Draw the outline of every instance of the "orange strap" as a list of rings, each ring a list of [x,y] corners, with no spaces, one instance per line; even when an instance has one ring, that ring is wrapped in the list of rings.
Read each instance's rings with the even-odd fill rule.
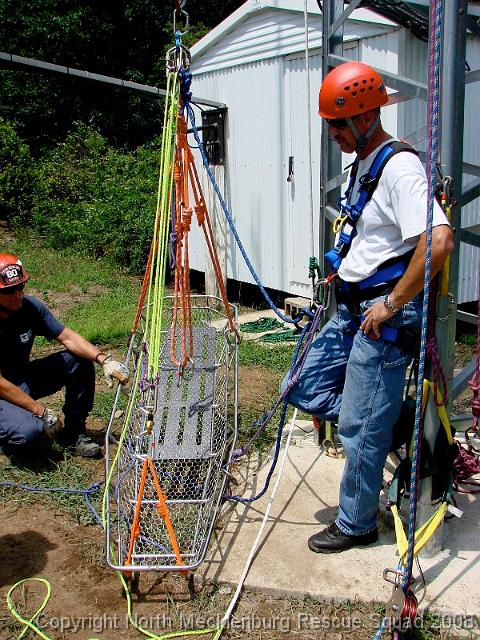
[[[172,327],[170,350],[171,361],[177,366],[182,369],[193,354],[193,337],[191,311],[189,257],[188,244],[188,236],[191,224],[192,212],[194,212],[199,226],[202,228],[214,269],[222,300],[231,330],[238,335],[222,275],[220,263],[217,252],[210,218],[206,206],[198,174],[194,162],[193,154],[187,142],[187,123],[184,117],[179,116],[177,130],[177,144],[174,173],[175,189],[175,227],[177,238]],[[178,322],[179,306],[181,310],[181,355],[178,359],[175,352],[175,340]],[[193,195],[194,203],[193,209],[189,202],[189,187]]]
[[[148,468],[150,469],[158,497],[157,510],[164,520],[173,550],[175,554],[178,566],[184,566],[174,529],[168,511],[165,494],[162,491],[154,465],[153,461],[150,457],[146,457],[143,463],[139,489],[130,536],[129,547],[127,557],[125,561],[125,566],[131,566],[131,561],[135,543],[141,532],[140,521],[140,513],[145,487]],[[188,573],[185,569],[180,572],[185,575]],[[130,572],[124,572],[127,576]]]
[[[135,333],[137,329],[142,310],[147,292],[149,284],[154,252],[154,240],[151,241],[148,258],[145,273],[143,278],[141,290],[138,302],[132,330],[133,333]]]

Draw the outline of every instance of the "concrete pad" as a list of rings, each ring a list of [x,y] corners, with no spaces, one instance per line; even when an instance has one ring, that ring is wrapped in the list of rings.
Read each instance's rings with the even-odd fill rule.
[[[294,429],[287,461],[264,535],[246,580],[245,587],[253,590],[300,597],[309,594],[315,598],[342,601],[351,600],[387,602],[393,587],[382,578],[384,568],[396,568],[398,561],[392,515],[384,509],[385,496],[382,492],[379,522],[380,540],[369,547],[348,550],[340,554],[327,555],[311,553],[306,544],[308,537],[330,523],[336,516],[339,484],[345,460],[329,458],[315,443],[310,423],[299,422]],[[419,558],[427,586],[422,587],[418,569],[414,569],[416,594],[422,608],[430,605],[436,611],[458,614],[480,615],[480,604],[478,582],[478,562],[480,558],[480,516],[478,495],[456,494],[457,506],[464,511],[463,517],[446,520],[443,526],[444,550],[432,558]],[[236,585],[260,526],[278,470],[279,464],[265,496],[251,504],[227,503],[222,511],[223,528],[217,529],[211,548],[210,557],[196,575],[203,580]],[[256,494],[263,486],[271,459],[249,460],[239,468],[240,486],[236,488],[246,497]]]

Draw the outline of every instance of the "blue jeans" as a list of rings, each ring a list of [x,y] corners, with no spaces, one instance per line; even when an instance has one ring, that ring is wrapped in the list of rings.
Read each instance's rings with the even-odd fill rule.
[[[297,384],[289,393],[289,403],[322,419],[338,420],[338,432],[344,448],[346,462],[340,487],[339,510],[336,524],[347,535],[360,535],[372,531],[376,526],[378,505],[383,475],[383,468],[392,440],[393,427],[400,413],[406,372],[411,356],[396,345],[383,339],[373,340],[358,330],[358,318],[351,313],[345,305],[339,304],[337,313],[323,328],[313,343]],[[420,331],[422,312],[422,295],[420,294],[391,318],[387,323],[394,327],[408,327]],[[381,300],[384,296],[361,303],[361,312]],[[281,385],[284,390],[286,378]]]
[[[67,432],[70,426],[76,428],[79,422],[87,417],[93,406],[95,386],[95,375],[93,363],[82,358],[76,356],[67,351],[63,351],[31,362],[26,370],[22,380],[16,385],[35,400],[51,395],[65,387],[65,402],[63,408],[65,419],[65,429]],[[43,432],[43,421],[28,411],[4,400],[0,400],[0,446],[5,447],[8,453],[15,453],[28,446],[34,445]]]

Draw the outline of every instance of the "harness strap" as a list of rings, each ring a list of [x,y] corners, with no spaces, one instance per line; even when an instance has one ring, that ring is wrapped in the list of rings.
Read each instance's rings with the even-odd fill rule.
[[[369,334],[369,337],[374,340],[381,339],[394,344],[400,348],[403,351],[412,355],[418,355],[420,344],[420,333],[407,327],[396,328],[385,324],[382,324],[380,328],[380,335],[378,338],[373,334]],[[356,315],[358,327],[361,325],[365,318],[363,315]]]
[[[358,169],[359,163],[358,156],[352,166],[349,183],[344,197],[338,201],[340,214],[334,224],[334,229],[338,234],[337,245],[325,254],[325,259],[334,271],[338,271],[342,260],[348,253],[352,241],[356,234],[356,225],[363,212],[364,208],[372,196],[377,186],[385,166],[390,159],[398,153],[405,151],[417,154],[416,150],[407,143],[398,141],[393,141],[383,146],[376,155],[367,173],[359,178],[360,185],[358,198],[355,204],[350,203]]]

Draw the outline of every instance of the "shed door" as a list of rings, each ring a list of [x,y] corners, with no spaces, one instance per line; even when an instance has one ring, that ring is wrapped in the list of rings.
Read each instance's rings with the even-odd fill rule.
[[[308,175],[308,133],[305,60],[304,56],[285,60],[285,125],[286,129],[284,154],[286,200],[288,215],[288,274],[291,294],[310,296],[310,286],[308,276],[308,265],[310,254],[311,236],[310,201]],[[310,96],[312,156],[313,206],[314,218],[314,239],[315,253],[318,254],[319,179],[320,134],[321,126],[320,118],[316,115],[318,102],[318,91],[321,81],[321,54],[310,56]]]
[[[311,241],[310,202],[308,178],[308,139],[305,60],[303,56],[293,57],[285,59],[285,104],[284,165],[286,197],[288,220],[288,267],[289,291],[293,294],[311,297],[311,286],[308,276],[308,269]],[[314,231],[314,252],[318,260],[319,210],[319,190],[321,121],[318,115],[318,93],[321,82],[321,53],[310,55],[310,97],[313,195]],[[351,43],[345,50],[345,56],[355,59],[358,55],[358,44]],[[293,175],[289,176],[289,168]]]

